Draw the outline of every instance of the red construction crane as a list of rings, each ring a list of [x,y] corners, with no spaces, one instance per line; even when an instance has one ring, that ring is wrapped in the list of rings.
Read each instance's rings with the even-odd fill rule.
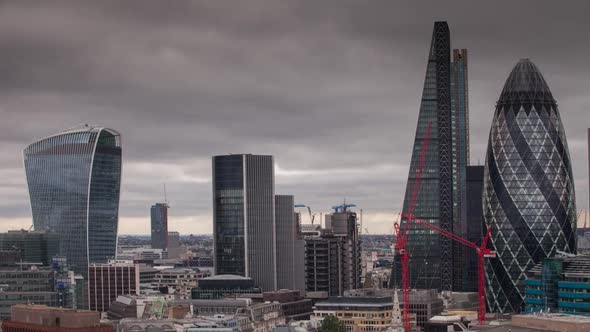
[[[419,160],[418,168],[416,171],[416,177],[407,214],[402,213],[401,218],[407,219],[402,231],[396,221],[394,225],[395,232],[397,236],[397,242],[395,246],[395,250],[401,257],[403,304],[404,302],[403,319],[404,331],[410,332],[409,311],[409,255],[406,247],[409,233],[409,224],[413,222],[443,235],[462,244],[476,249],[478,253],[478,298],[479,302],[478,315],[478,319],[481,325],[485,322],[485,286],[484,257],[495,257],[496,252],[487,248],[487,244],[491,232],[491,228],[488,229],[484,238],[480,246],[457,235],[431,224],[427,221],[417,219],[413,216],[420,187],[421,179],[430,137],[431,124],[429,123],[423,143]]]
[[[409,225],[410,221],[412,220],[420,185],[422,172],[423,172],[426,156],[427,149],[430,141],[431,123],[429,123],[426,132],[421,149],[418,167],[416,171],[416,176],[410,202],[408,213],[407,212],[408,219],[404,226],[403,232],[399,227],[397,223],[394,223],[394,227],[396,235],[397,241],[395,245],[395,252],[399,254],[401,258],[401,266],[402,272],[401,274],[402,284],[403,319],[404,332],[410,332],[409,307],[409,256],[406,246],[408,237]]]
[[[444,236],[469,247],[476,249],[478,256],[478,298],[479,302],[478,313],[478,319],[480,324],[485,324],[485,318],[486,307],[485,298],[485,272],[484,270],[486,257],[496,257],[496,252],[487,248],[487,244],[491,233],[491,227],[488,228],[484,238],[480,246],[473,242],[467,240],[451,232],[447,231],[424,220],[416,218],[412,218],[411,221],[424,227],[437,232]]]

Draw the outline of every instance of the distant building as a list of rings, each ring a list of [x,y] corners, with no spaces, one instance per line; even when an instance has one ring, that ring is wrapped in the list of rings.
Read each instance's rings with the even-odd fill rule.
[[[11,319],[2,323],[2,331],[7,332],[47,332],[51,331],[72,332],[114,332],[113,325],[100,324],[100,314],[93,311],[48,307],[43,305],[16,305],[11,308]]]
[[[89,263],[106,263],[108,259],[115,257],[116,251],[122,158],[120,134],[114,130],[100,127],[85,126],[59,133],[30,144],[23,152],[26,175],[29,190],[33,220],[34,230],[54,232],[60,236],[60,254],[65,255],[72,269],[86,277]]]
[[[590,256],[581,256],[546,258],[528,271],[525,283],[525,312],[558,312],[568,314],[590,316]]]
[[[186,249],[181,246],[181,242],[180,233],[175,231],[172,231],[168,232],[168,246],[167,250],[168,254],[167,258],[177,258],[181,257],[182,253]]]
[[[254,284],[254,281],[250,278],[232,275],[216,275],[199,280],[198,287],[191,289],[191,299],[221,299],[227,297],[238,297],[244,294],[261,294],[262,290]]]
[[[130,294],[133,295],[138,295],[140,290],[139,266],[136,264],[114,263],[112,264],[92,264],[89,266],[88,279],[88,295],[89,309],[102,312],[106,312],[112,302],[116,300],[117,296]]]
[[[274,162],[272,156],[244,154],[215,156],[212,161],[213,171],[213,222],[215,275],[226,274],[239,275],[252,278],[256,284],[266,291],[277,289],[276,238],[274,180]]]
[[[362,269],[361,252],[356,213],[349,211],[343,211],[326,216],[326,228],[320,231],[320,236],[308,236],[305,240],[305,274],[306,292],[326,292],[331,296],[343,295],[346,290],[361,288],[361,279]]]
[[[166,249],[168,246],[168,203],[156,203],[151,206],[151,247],[155,249]]]
[[[155,278],[157,287],[161,289],[166,288],[173,291],[177,298],[182,299],[189,299],[191,296],[191,290],[197,286],[200,280],[209,276],[209,272],[202,272],[198,270],[183,268],[171,268],[162,270],[156,273]]]
[[[59,255],[60,243],[59,234],[42,231],[36,231],[16,230],[4,233],[0,233],[0,266],[14,266],[17,262],[35,263],[39,263],[45,266],[50,266],[53,257]]]

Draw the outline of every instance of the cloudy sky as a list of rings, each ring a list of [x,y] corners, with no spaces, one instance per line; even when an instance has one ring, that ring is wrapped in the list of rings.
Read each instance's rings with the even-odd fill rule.
[[[162,185],[166,183],[170,205],[170,229],[193,234],[211,232],[211,155],[231,153],[273,154],[276,161],[276,193],[296,195],[296,202],[310,205],[315,212],[325,212],[345,198],[364,210],[364,223],[372,233],[390,233],[394,212],[401,208],[433,24],[435,20],[448,20],[452,35],[452,47],[469,49],[470,73],[471,164],[482,163],[495,104],[507,75],[519,58],[528,57],[541,69],[559,104],[574,164],[578,209],[588,209],[588,169],[586,147],[586,128],[590,127],[590,48],[588,41],[590,2],[584,0],[563,2],[547,1],[374,1],[184,0],[48,1],[1,0],[0,13],[0,230],[29,227],[31,218],[21,151],[30,142],[81,123],[100,124],[122,132],[124,155],[120,234],[149,234],[149,206],[163,199]]]

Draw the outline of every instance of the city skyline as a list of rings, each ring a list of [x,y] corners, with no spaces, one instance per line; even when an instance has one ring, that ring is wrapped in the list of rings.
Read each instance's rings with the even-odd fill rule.
[[[433,20],[447,20],[451,26],[453,44],[469,50],[469,64],[471,165],[483,164],[493,108],[505,78],[518,58],[530,57],[543,71],[560,108],[572,158],[578,209],[588,209],[587,112],[590,68],[585,63],[590,51],[580,42],[590,27],[580,7],[554,6],[549,2],[535,2],[536,17],[519,16],[531,3],[469,4],[422,7],[410,2],[403,4],[379,2],[370,7],[351,4],[335,12],[326,4],[251,1],[248,7],[233,9],[224,5],[181,2],[167,7],[168,19],[158,20],[160,5],[146,1],[143,12],[104,4],[101,8],[90,2],[36,4],[33,11],[25,1],[3,2],[0,14],[0,66],[3,72],[0,106],[1,123],[0,174],[0,229],[28,228],[32,222],[21,152],[30,143],[78,123],[100,124],[122,132],[125,142],[119,234],[150,234],[150,204],[161,199],[161,185],[166,183],[171,204],[169,228],[185,234],[212,233],[210,157],[225,153],[250,153],[274,155],[276,162],[276,192],[293,194],[297,203],[310,205],[315,212],[328,212],[334,201],[345,199],[364,209],[364,224],[371,233],[390,233],[395,212],[401,209],[423,81],[424,69]],[[540,25],[539,16],[555,24]],[[64,22],[73,20],[74,29]]]

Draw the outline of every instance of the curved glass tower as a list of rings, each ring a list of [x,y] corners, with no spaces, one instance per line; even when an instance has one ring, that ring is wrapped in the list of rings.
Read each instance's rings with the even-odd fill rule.
[[[520,312],[523,307],[525,271],[546,258],[555,255],[557,250],[572,253],[576,251],[575,227],[576,223],[574,186],[570,159],[564,130],[556,103],[546,82],[536,66],[526,58],[518,62],[507,79],[497,104],[491,128],[484,173],[483,208],[485,224],[492,227],[491,241],[497,253],[497,258],[488,260],[486,268],[488,306],[492,312]]]
[[[112,129],[85,126],[79,129],[69,130],[46,138],[31,144],[23,151],[24,163],[30,196],[34,229],[54,232],[60,235],[60,252],[67,257],[69,266],[86,277],[88,263],[102,263],[115,256],[116,251],[119,199],[122,163],[120,134]]]

